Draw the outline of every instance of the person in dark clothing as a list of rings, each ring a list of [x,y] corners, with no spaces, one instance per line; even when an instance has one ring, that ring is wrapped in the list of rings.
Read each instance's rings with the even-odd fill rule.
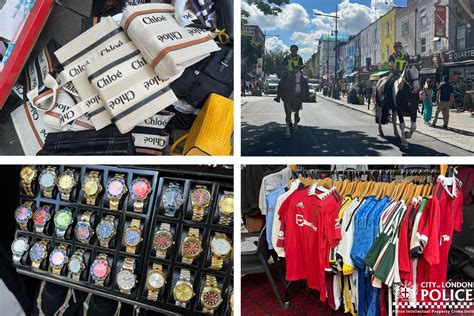
[[[386,98],[386,102],[393,99],[393,85],[395,81],[399,78],[404,69],[407,62],[409,58],[408,55],[402,55],[402,46],[401,42],[397,42],[394,46],[395,53],[389,57],[389,66],[391,70],[390,74],[384,88],[384,93]]]
[[[439,113],[442,112],[444,124],[443,123],[443,128],[448,128],[449,118],[449,110],[451,106],[454,102],[454,89],[450,83],[448,76],[443,76],[443,83],[439,87],[437,93],[437,108],[433,122],[431,127],[435,127],[437,122]]]
[[[274,101],[279,103],[280,101],[282,87],[284,86],[289,72],[301,70],[303,66],[303,62],[302,58],[298,53],[298,45],[291,45],[290,50],[290,55],[288,55],[283,59],[282,66],[283,70],[281,76],[277,91],[277,95]]]

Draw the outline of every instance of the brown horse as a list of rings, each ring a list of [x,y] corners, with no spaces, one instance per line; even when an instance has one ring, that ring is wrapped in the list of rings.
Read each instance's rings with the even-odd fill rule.
[[[408,149],[408,145],[407,138],[411,138],[416,129],[416,123],[419,99],[419,95],[420,85],[419,81],[420,73],[420,64],[416,61],[408,61],[402,73],[399,78],[395,80],[392,88],[393,94],[393,99],[389,100],[385,94],[385,86],[388,81],[388,77],[381,78],[377,83],[376,88],[376,118],[379,128],[379,132],[380,136],[384,136],[382,125],[388,121],[389,110],[392,110],[392,121],[395,137],[401,138],[401,144],[403,149]],[[405,134],[405,116],[410,116],[411,122],[410,131]],[[400,122],[401,137],[397,129],[397,116]]]

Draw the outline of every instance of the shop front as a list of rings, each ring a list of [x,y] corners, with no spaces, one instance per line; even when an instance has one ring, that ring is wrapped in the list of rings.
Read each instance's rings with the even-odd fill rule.
[[[449,80],[455,87],[456,95],[458,106],[462,106],[465,110],[472,109],[474,94],[474,47],[461,51],[452,51],[444,54],[444,64],[445,74],[449,76]]]

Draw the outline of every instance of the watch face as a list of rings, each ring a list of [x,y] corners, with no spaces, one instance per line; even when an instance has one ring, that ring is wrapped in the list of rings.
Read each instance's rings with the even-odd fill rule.
[[[28,249],[28,245],[27,241],[23,238],[16,238],[12,243],[11,247],[12,253],[21,254],[22,254]]]
[[[83,222],[79,222],[76,226],[74,231],[75,233],[76,238],[80,241],[85,242],[89,240],[91,236],[91,228],[89,224]]]
[[[228,240],[227,240],[223,238],[213,238],[211,242],[211,245],[213,252],[220,256],[224,256],[228,254],[231,250],[231,246]]]
[[[54,218],[55,226],[58,228],[66,229],[71,223],[72,221],[72,214],[70,210],[68,209],[60,209],[56,214]]]
[[[172,236],[170,232],[166,231],[158,231],[155,235],[153,242],[156,249],[165,250],[172,246]]]
[[[140,243],[141,239],[141,235],[139,230],[132,228],[130,228],[126,230],[125,235],[125,243],[130,246],[136,246]]]
[[[50,171],[46,171],[42,173],[41,174],[38,180],[41,187],[48,188],[50,188],[54,186],[55,185],[56,175],[54,174],[55,173]]]
[[[195,238],[191,238],[187,237],[184,241],[183,250],[184,254],[189,257],[195,257],[199,255],[201,250],[201,245],[199,241]]]
[[[35,170],[32,168],[28,166],[21,168],[20,175],[21,179],[22,179],[25,181],[32,181],[34,178],[35,174]]]
[[[48,209],[45,207],[40,207],[34,212],[33,219],[35,225],[45,225],[48,220],[49,220],[50,216]]]
[[[108,181],[107,186],[107,194],[112,197],[118,198],[122,196],[125,191],[125,184],[123,180],[117,178],[113,178]]]
[[[133,199],[136,199],[141,200],[145,199],[150,192],[151,190],[151,186],[147,179],[142,178],[138,178],[134,180],[133,181],[130,188],[130,193]]]
[[[164,191],[162,195],[162,199],[164,207],[171,207],[177,209],[182,205],[184,201],[182,192],[179,188],[178,186],[172,185],[173,186],[168,186]]]
[[[188,283],[182,282],[177,284],[174,290],[175,298],[178,301],[185,302],[189,301],[192,297],[193,295],[193,291],[192,286]]]
[[[110,272],[109,265],[107,261],[108,260],[100,259],[96,259],[91,266],[91,273],[94,280],[105,280]]]
[[[101,221],[96,228],[96,233],[98,238],[101,239],[108,239],[112,237],[114,233],[114,225],[108,221]]]
[[[165,280],[162,274],[156,271],[151,271],[148,275],[147,277],[147,281],[148,287],[156,290],[161,288],[164,286]]]
[[[205,205],[209,203],[210,201],[210,194],[208,190],[202,188],[198,188],[194,190],[192,194],[192,201],[197,204],[200,205]]]
[[[65,174],[61,174],[58,179],[58,187],[63,190],[71,190],[73,187],[75,183],[74,178],[71,174],[67,173]]]
[[[223,195],[219,203],[219,206],[220,210],[227,214],[231,214],[233,213],[234,205],[234,201],[233,194],[226,194],[224,195]]]
[[[209,307],[211,308],[215,308],[219,306],[221,298],[219,292],[213,289],[209,289],[209,288],[203,292],[202,297],[203,302]]]
[[[15,217],[16,221],[20,223],[27,222],[31,217],[31,209],[28,205],[24,204],[23,204],[19,206],[15,212]]]
[[[82,264],[82,260],[76,257],[72,257],[69,262],[68,264],[68,268],[71,273],[76,274],[81,272]]]
[[[67,255],[65,250],[61,249],[55,249],[50,255],[49,259],[51,264],[58,267],[62,266],[66,261]]]
[[[136,282],[136,275],[134,275],[131,271],[127,270],[121,270],[117,275],[117,285],[123,290],[129,290],[131,289],[135,286]]]
[[[99,184],[97,180],[95,179],[88,179],[84,182],[83,187],[84,193],[87,195],[92,196],[98,193],[99,191]]]
[[[30,250],[30,258],[34,261],[38,261],[42,260],[46,256],[46,252],[47,250],[44,244],[36,243],[35,243]]]

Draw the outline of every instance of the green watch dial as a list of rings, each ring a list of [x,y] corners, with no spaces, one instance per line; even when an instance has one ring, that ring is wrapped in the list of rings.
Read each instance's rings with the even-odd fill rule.
[[[72,215],[71,211],[66,209],[61,209],[63,210],[59,210],[56,214],[54,220],[56,227],[61,228],[66,228],[71,224],[72,220]]]

